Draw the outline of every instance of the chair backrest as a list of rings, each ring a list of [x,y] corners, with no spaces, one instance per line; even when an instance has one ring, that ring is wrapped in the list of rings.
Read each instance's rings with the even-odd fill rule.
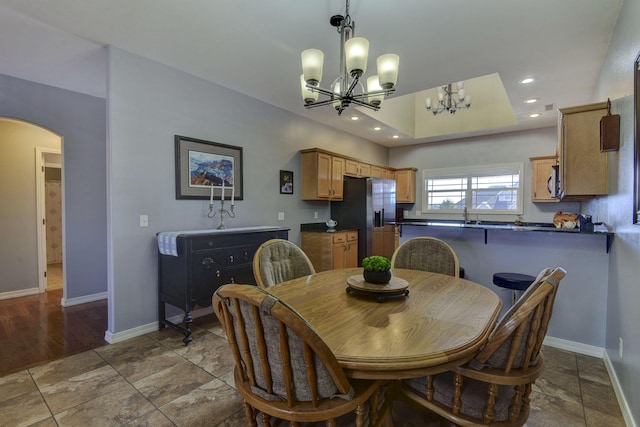
[[[559,284],[566,274],[564,269],[558,266],[555,270],[545,269],[541,271],[535,280],[512,307],[505,314],[496,325],[489,337],[487,343],[470,363],[471,367],[478,369],[485,367],[503,369],[507,374],[513,369],[522,369],[525,373],[529,367],[537,364],[540,351],[552,313],[555,298]]]
[[[306,321],[290,307],[264,289],[249,285],[228,284],[218,288],[213,297],[214,310],[226,332],[236,364],[236,374],[243,384],[236,384],[240,392],[253,394],[267,401],[286,401],[290,408],[301,402],[310,402],[315,408],[321,400],[339,396],[349,400],[354,390],[330,349]]]
[[[280,239],[272,239],[262,244],[255,253],[253,261],[253,271],[257,283],[261,288],[266,288],[279,283],[315,273],[314,267],[305,253],[296,245],[288,240]]]
[[[459,259],[452,247],[445,242],[436,238],[423,236],[410,239],[405,242],[397,248],[392,257],[392,268],[401,268],[434,272],[459,277],[460,271]]]

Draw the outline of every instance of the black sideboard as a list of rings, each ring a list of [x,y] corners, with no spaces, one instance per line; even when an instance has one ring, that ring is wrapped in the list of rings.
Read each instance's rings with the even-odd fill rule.
[[[191,311],[197,306],[204,307],[210,306],[213,293],[222,285],[228,283],[256,284],[252,267],[253,256],[262,243],[275,238],[288,239],[288,228],[278,227],[247,227],[222,230],[206,230],[175,233],[158,233],[158,240],[162,237],[165,242],[162,249],[158,251],[159,261],[158,286],[159,308],[159,329],[170,326],[180,329],[185,335],[183,342],[187,345],[192,339],[190,325],[192,321]],[[184,310],[183,326],[174,323],[166,318],[166,303]],[[164,254],[169,238],[173,243],[174,254]]]

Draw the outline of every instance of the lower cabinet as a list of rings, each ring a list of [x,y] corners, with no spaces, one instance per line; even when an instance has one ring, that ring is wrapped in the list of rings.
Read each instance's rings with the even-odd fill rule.
[[[301,232],[301,249],[306,253],[313,265],[316,272],[342,268],[358,267],[358,232],[354,230],[340,231],[331,233],[327,232],[313,232],[305,231]]]
[[[256,284],[252,267],[253,257],[259,246],[268,240],[276,238],[288,239],[288,228],[276,227],[249,227],[224,230],[213,230],[178,233],[158,233],[158,240],[163,242],[159,251],[158,292],[158,306],[159,328],[171,326],[183,331],[185,335],[184,342],[188,344],[191,340],[190,324],[192,319],[191,312],[196,306],[205,307],[210,306],[212,297],[217,288],[227,283]],[[166,318],[166,303],[184,311],[183,326],[175,324]],[[166,253],[171,247],[177,252],[177,256]]]

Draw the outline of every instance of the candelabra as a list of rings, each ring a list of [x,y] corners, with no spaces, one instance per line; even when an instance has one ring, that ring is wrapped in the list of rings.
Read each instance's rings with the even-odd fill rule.
[[[230,206],[230,211],[224,208],[224,200],[220,200],[220,209],[214,209],[214,204],[209,202],[209,210],[208,215],[207,213],[208,218],[214,218],[218,213],[220,216],[220,225],[216,228],[222,230],[227,228],[224,223],[224,215],[226,215],[230,218],[235,218],[234,206],[233,202]]]

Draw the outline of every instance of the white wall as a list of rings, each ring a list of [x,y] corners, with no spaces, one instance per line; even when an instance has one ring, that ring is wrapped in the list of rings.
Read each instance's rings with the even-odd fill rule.
[[[328,202],[304,202],[300,200],[300,149],[319,147],[379,164],[387,164],[388,149],[323,126],[233,91],[115,48],[110,48],[109,59],[108,109],[109,119],[108,167],[109,231],[109,333],[116,333],[155,322],[157,318],[157,253],[155,235],[160,231],[216,228],[220,221],[206,218],[208,200],[175,200],[174,134],[243,147],[244,161],[244,200],[236,202],[237,218],[224,221],[228,227],[260,225],[281,225],[291,227],[290,240],[299,243],[299,223],[317,222],[312,215],[317,210],[321,221],[328,219]],[[294,171],[294,195],[279,195],[279,173],[281,169]],[[138,225],[140,213],[149,215],[150,227],[141,229]],[[277,212],[285,212],[285,221],[277,221]]]
[[[610,172],[609,180],[612,184],[610,196],[597,199],[588,205],[589,210],[596,213],[615,229],[616,235],[612,249],[610,267],[608,272],[609,286],[606,331],[606,349],[636,422],[640,424],[640,332],[638,328],[640,321],[640,311],[637,306],[640,301],[640,225],[632,225],[633,205],[633,162],[634,150],[633,63],[640,50],[640,33],[637,28],[640,17],[640,0],[625,0],[623,4],[593,98],[594,101],[603,101],[610,97],[613,104],[612,113],[621,115],[621,143],[619,151],[610,156]],[[624,353],[622,359],[618,355],[619,337],[624,340]]]
[[[65,196],[65,274],[66,278],[65,299],[71,299],[106,292],[106,192],[105,175],[106,100],[7,76],[0,75],[0,116],[26,121],[46,128],[63,138],[62,149],[63,153]]]

